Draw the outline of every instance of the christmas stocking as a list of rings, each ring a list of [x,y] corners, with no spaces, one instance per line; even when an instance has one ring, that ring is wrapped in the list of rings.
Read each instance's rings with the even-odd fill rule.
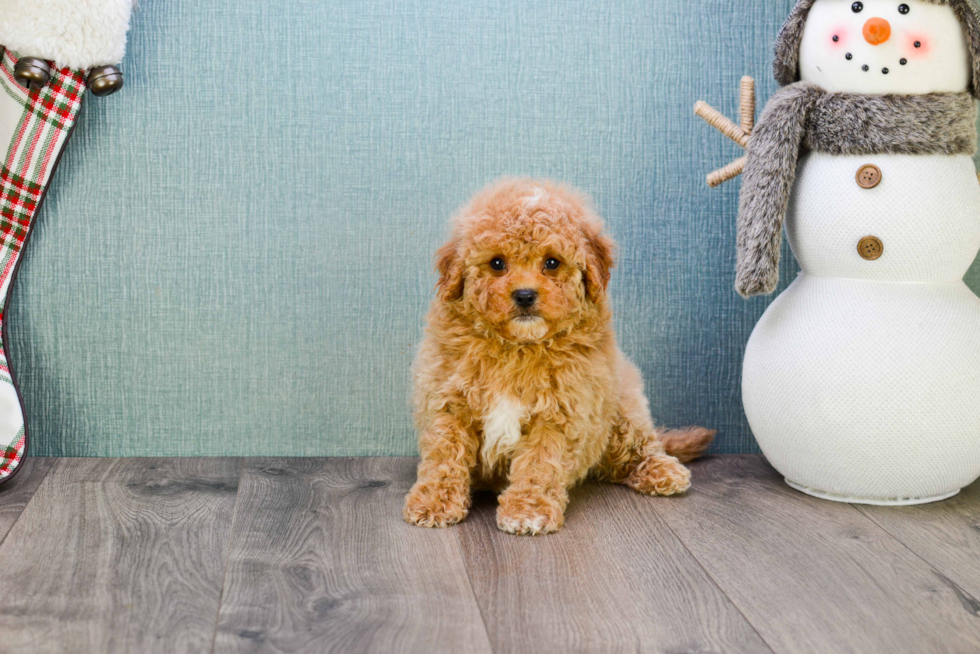
[[[18,471],[27,452],[28,436],[21,399],[8,359],[8,326],[4,311],[31,228],[59,160],[73,128],[87,87],[97,95],[109,95],[122,87],[122,74],[113,64],[122,59],[132,0],[0,0],[0,191],[0,401],[0,484],[10,479]]]

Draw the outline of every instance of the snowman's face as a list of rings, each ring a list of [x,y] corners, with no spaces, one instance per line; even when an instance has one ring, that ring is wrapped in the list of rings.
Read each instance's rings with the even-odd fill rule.
[[[867,94],[917,94],[966,91],[971,79],[971,68],[966,40],[962,27],[951,8],[918,0],[817,0],[810,10],[802,39],[799,62],[801,79],[815,84],[828,91]]]

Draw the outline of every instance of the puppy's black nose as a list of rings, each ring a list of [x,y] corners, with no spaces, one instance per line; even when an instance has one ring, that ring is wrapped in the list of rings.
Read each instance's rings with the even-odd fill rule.
[[[517,306],[523,308],[528,308],[534,305],[538,297],[537,291],[530,289],[521,289],[513,291],[512,298]]]

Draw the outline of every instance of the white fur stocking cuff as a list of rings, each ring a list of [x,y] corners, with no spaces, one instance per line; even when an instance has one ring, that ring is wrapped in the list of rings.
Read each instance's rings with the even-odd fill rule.
[[[126,35],[134,0],[0,0],[0,44],[17,52],[23,56],[36,57],[55,62],[56,67],[67,67],[75,69],[88,69],[96,66],[120,63],[125,53]]]

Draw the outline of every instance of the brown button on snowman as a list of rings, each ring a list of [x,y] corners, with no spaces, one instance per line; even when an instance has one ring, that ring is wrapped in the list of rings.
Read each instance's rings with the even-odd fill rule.
[[[882,177],[881,170],[876,166],[872,164],[867,164],[858,169],[856,176],[857,183],[861,188],[868,189],[876,188],[881,181]]]
[[[976,101],[980,79],[980,25],[973,0],[799,0],[780,34],[776,47],[775,76],[784,87],[770,100],[755,127],[739,128],[748,140],[739,210],[737,289],[744,297],[772,293],[776,287],[783,225],[803,273],[768,307],[748,342],[743,369],[743,401],[748,420],[764,454],[794,488],[828,499],[879,504],[912,504],[946,499],[980,477],[980,300],[961,281],[980,250],[980,188],[972,158],[976,151]],[[697,113],[710,117],[702,104]]]

